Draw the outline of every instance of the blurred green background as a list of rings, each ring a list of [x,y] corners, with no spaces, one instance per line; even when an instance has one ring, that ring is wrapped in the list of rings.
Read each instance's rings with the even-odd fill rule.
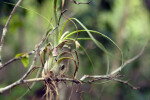
[[[65,0],[65,4],[64,8],[69,10],[64,14],[69,17],[74,17],[81,21],[88,29],[98,31],[104,34],[109,37],[113,40],[118,44],[122,51],[124,56],[125,61],[139,54],[139,53],[145,44],[150,38],[150,0],[91,0],[91,5],[76,5],[70,0]],[[3,62],[5,62],[12,58],[17,54],[23,52],[27,52],[33,50],[35,46],[42,38],[48,29],[49,23],[42,16],[46,17],[48,19],[53,23],[54,16],[53,9],[53,0],[24,0],[21,5],[23,7],[28,8],[26,9],[19,7],[13,16],[10,22],[5,40],[4,49],[3,47],[2,56]],[[125,75],[123,79],[128,80],[135,86],[140,87],[140,90],[134,90],[127,86],[127,85],[112,81],[107,82],[103,83],[102,82],[97,82],[93,84],[88,84],[80,86],[80,91],[84,91],[82,94],[78,93],[73,93],[71,100],[81,100],[80,95],[83,100],[150,100],[150,63],[149,58],[150,60],[150,44],[148,43],[142,56],[133,62],[129,64],[122,70],[121,74]],[[106,67],[108,63],[106,59],[106,54],[101,50],[91,41],[79,41],[85,48],[94,63],[93,69],[87,57],[82,50],[79,50],[80,60],[80,66],[79,71],[78,78],[86,74],[93,75],[101,75],[106,74]],[[5,68],[0,71],[0,87],[3,87],[16,81],[26,72],[28,68],[24,68],[21,61],[16,61],[9,65]],[[119,67],[121,64],[120,60],[121,56],[119,52],[115,46],[107,39],[95,34],[93,34],[95,38],[103,44],[109,52],[111,52],[113,56],[109,56],[110,66],[110,72]],[[16,0],[0,0],[0,33],[2,33],[2,28],[3,28],[14,5],[7,4],[3,2],[6,2],[14,4],[18,1]],[[28,88],[26,85],[20,85],[0,95],[0,100],[15,100],[19,98]],[[21,98],[21,100],[41,100],[44,93],[44,87],[42,82],[35,84],[34,88]],[[65,30],[68,31],[75,31],[74,25],[70,23]],[[60,30],[66,19],[62,17],[59,29]],[[57,4],[58,12],[58,17],[60,13],[60,1],[58,0],[58,6]],[[66,89],[66,95],[64,100],[67,100],[68,96],[69,90]],[[79,37],[88,37],[88,35],[84,34],[79,34]],[[80,2],[88,2],[85,0],[77,0]],[[31,64],[32,57],[31,55],[30,60]],[[82,29],[79,25],[78,29]],[[36,14],[39,13],[40,15]]]

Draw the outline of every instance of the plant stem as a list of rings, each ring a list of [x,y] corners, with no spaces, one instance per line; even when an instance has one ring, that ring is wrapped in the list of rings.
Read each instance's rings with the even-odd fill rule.
[[[57,0],[54,0],[54,13],[55,21],[55,25],[59,24],[58,23],[58,19],[56,11],[57,13]],[[58,42],[58,34],[59,32],[58,27],[55,31],[54,40],[54,46],[57,46]]]

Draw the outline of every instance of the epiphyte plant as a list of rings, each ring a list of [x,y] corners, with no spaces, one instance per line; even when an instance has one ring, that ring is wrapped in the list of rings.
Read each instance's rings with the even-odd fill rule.
[[[62,0],[61,4],[61,10],[57,9],[57,0],[54,0],[54,5],[53,10],[54,8],[55,21],[55,25],[52,24],[48,19],[34,11],[31,12],[33,12],[45,19],[47,20],[50,25],[51,26],[40,42],[36,45],[33,51],[26,53],[22,53],[18,54],[11,60],[5,63],[0,66],[0,70],[4,68],[7,65],[16,60],[22,59],[21,60],[25,67],[29,66],[28,65],[29,59],[28,59],[31,54],[35,54],[31,65],[27,72],[17,81],[3,88],[0,88],[0,93],[2,93],[20,84],[24,84],[32,82],[44,81],[44,85],[46,86],[45,95],[46,93],[46,99],[50,99],[51,100],[55,99],[59,99],[59,83],[63,82],[66,83],[67,81],[78,84],[88,83],[92,83],[101,80],[105,79],[109,80],[113,80],[129,85],[129,86],[134,89],[138,89],[127,82],[117,79],[121,76],[119,75],[115,75],[128,63],[123,63],[123,55],[121,50],[115,42],[111,39],[105,35],[97,31],[87,29],[78,19],[74,18],[69,18],[64,14],[67,10],[68,9],[63,10],[63,5],[64,7],[65,0]],[[95,75],[91,76],[89,75],[85,75],[79,79],[78,78],[78,72],[80,64],[79,55],[78,51],[80,48],[84,51],[92,65],[93,67],[93,63],[92,60],[84,47],[80,44],[80,40],[92,40],[99,49],[103,50],[106,55],[112,55],[105,48],[102,43],[95,39],[93,35],[93,33],[101,36],[107,39],[119,49],[122,56],[121,61],[122,59],[122,65],[117,69],[110,73],[109,70],[109,62],[108,58],[108,63],[106,75]],[[27,78],[36,68],[40,68],[39,73],[37,73],[37,77],[33,79],[27,79]],[[74,26],[76,30],[70,32],[70,31],[66,29],[65,33],[64,30],[68,22],[72,23]],[[58,29],[60,26],[61,17],[65,17],[66,21],[62,26],[60,32]],[[14,6],[15,10],[18,6],[29,11],[31,11],[31,10],[21,6],[19,6],[22,0],[19,0],[15,7]],[[40,58],[41,62],[41,67],[37,67],[36,63],[38,57]],[[90,2],[84,3],[77,2],[76,0],[73,0],[74,3],[79,5],[80,4],[90,4]],[[85,34],[86,33],[90,37],[80,37],[77,35],[81,34]],[[80,25],[83,29],[84,30],[78,30],[78,28],[76,24]],[[3,31],[5,35],[6,34],[7,24]],[[57,11],[61,12],[59,18],[57,15]],[[55,38],[54,42],[52,42],[51,38]],[[2,40],[4,40],[4,36],[3,34]],[[9,15],[12,17],[13,13]],[[44,44],[46,45],[42,47],[43,43]],[[1,42],[1,45],[3,45],[3,42]],[[134,58],[132,61],[135,60]],[[70,70],[71,68],[72,72]],[[13,12],[15,11],[14,9]]]

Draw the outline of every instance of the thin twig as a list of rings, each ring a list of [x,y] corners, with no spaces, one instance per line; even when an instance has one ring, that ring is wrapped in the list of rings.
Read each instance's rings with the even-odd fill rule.
[[[89,83],[90,84],[95,82],[98,81],[105,80],[103,79],[109,80],[113,80],[127,85],[133,89],[136,90],[139,88],[137,87],[136,87],[131,84],[127,81],[125,81],[118,79],[120,76],[121,75],[114,75],[116,76],[108,75],[95,75],[97,76],[93,75],[95,76],[85,75],[79,80],[83,83]],[[87,81],[83,81],[86,79],[89,79]],[[91,80],[91,78],[92,78],[92,79]]]
[[[74,74],[74,78],[76,78],[78,72],[79,66],[79,58],[76,50],[75,49],[76,58],[77,58],[75,71]]]
[[[91,83],[90,84],[94,82],[106,79],[109,80],[113,80],[111,79],[115,78],[119,76],[108,76],[104,77],[101,77],[92,79],[87,81],[87,83]]]
[[[2,49],[4,44],[4,40],[6,35],[8,26],[13,15],[17,8],[23,0],[18,0],[17,4],[15,6],[10,14],[8,19],[3,29],[1,40],[0,49],[0,67],[2,64],[1,60],[2,62],[1,57]]]
[[[62,11],[58,20],[58,24],[57,24],[59,27],[60,20],[62,15],[67,11],[69,10],[67,9],[66,9]]]
[[[80,4],[90,4],[92,2],[90,1],[86,2],[82,3],[84,2],[77,2],[76,0],[72,0],[75,4],[79,5]]]
[[[14,82],[14,83],[7,86],[3,88],[0,88],[0,93],[2,93],[8,90],[9,90],[14,87],[18,85],[32,82],[44,81],[44,79],[42,78],[38,78],[34,79],[31,79],[19,81]]]
[[[135,90],[139,89],[139,87],[136,87],[131,84],[127,81],[124,81],[119,79],[113,78],[115,79],[111,79],[121,83],[128,85],[130,87]]]
[[[88,78],[103,78],[110,77],[110,75],[85,75],[81,77],[80,80],[83,81]]]
[[[25,56],[21,56],[19,57],[15,57],[9,60],[0,66],[0,71],[2,69],[13,62],[19,60]],[[33,51],[35,50],[31,51],[28,53],[27,54],[27,55],[31,55],[35,52]]]
[[[125,62],[122,66],[116,69],[112,72],[111,73],[112,76],[114,74],[117,73],[122,69],[128,64],[134,61],[140,57],[143,53],[147,44],[149,43],[147,42],[142,49],[139,54],[130,59],[126,61]]]
[[[0,88],[0,93],[2,93],[11,89],[16,86],[21,84],[25,84],[33,82],[37,82],[44,81],[46,80],[43,78],[32,78],[34,79],[29,79],[15,82],[14,83],[7,86],[3,88]],[[77,80],[69,78],[56,78],[52,79],[48,78],[47,80],[48,82],[53,81],[59,82],[64,81],[65,81],[73,82],[77,84],[81,83]]]

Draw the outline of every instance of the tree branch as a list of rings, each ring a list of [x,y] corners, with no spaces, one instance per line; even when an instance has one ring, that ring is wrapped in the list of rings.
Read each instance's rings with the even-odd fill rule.
[[[43,78],[35,78],[31,79],[25,80],[14,82],[14,83],[7,86],[3,88],[0,88],[0,93],[2,93],[13,88],[14,87],[21,84],[25,84],[33,82],[37,82],[44,81],[46,80]],[[77,84],[80,83],[78,80],[69,78],[55,78],[52,80],[49,78],[47,78],[47,80],[48,82],[53,81],[59,82],[62,81],[68,81],[73,82]]]
[[[53,81],[58,82],[67,82],[65,81],[69,82],[72,82],[78,84],[86,83],[90,84],[95,82],[98,81],[106,79],[109,80],[113,80],[127,85],[133,89],[137,89],[139,88],[135,87],[129,83],[127,82],[129,81],[124,81],[116,78],[120,77],[120,75],[113,76],[109,75],[100,75],[102,76],[98,75],[94,75],[92,76],[88,75],[84,75],[80,80],[72,78],[60,77],[62,78],[53,77],[55,78],[47,78],[49,77],[45,78],[36,78],[30,79],[19,81],[14,82],[14,83],[7,86],[3,88],[0,88],[0,93],[2,93],[11,89],[16,86],[21,84],[25,84],[33,82],[39,82],[47,80],[45,81],[49,82]],[[85,81],[88,77],[89,80]]]
[[[75,1],[77,0],[72,0],[75,4],[79,5],[80,4],[90,4],[91,2],[92,1],[84,2],[86,3],[80,2]]]
[[[23,0],[18,0],[17,4],[15,6],[10,14],[8,19],[3,29],[1,40],[0,49],[0,67],[2,64],[1,55],[3,46],[4,44],[4,39],[6,35],[8,26],[13,15],[17,8]]]
[[[113,78],[115,79],[111,79],[116,81],[127,85],[131,88],[135,90],[139,89],[139,87],[136,87],[131,84],[127,81],[119,80],[121,79],[117,79]]]
[[[2,69],[13,62],[19,60],[25,56],[21,56],[19,57],[15,57],[9,60],[0,66],[0,71]],[[34,49],[33,51],[31,51],[26,54],[31,55],[34,53]]]
[[[123,65],[116,69],[112,72],[111,73],[110,75],[112,75],[119,72],[120,70],[121,72],[121,68],[122,69],[128,64],[134,61],[140,57],[143,53],[145,49],[145,48],[149,41],[144,45],[144,46],[140,52],[138,53],[140,54],[138,54],[132,58],[126,61],[125,62]]]

